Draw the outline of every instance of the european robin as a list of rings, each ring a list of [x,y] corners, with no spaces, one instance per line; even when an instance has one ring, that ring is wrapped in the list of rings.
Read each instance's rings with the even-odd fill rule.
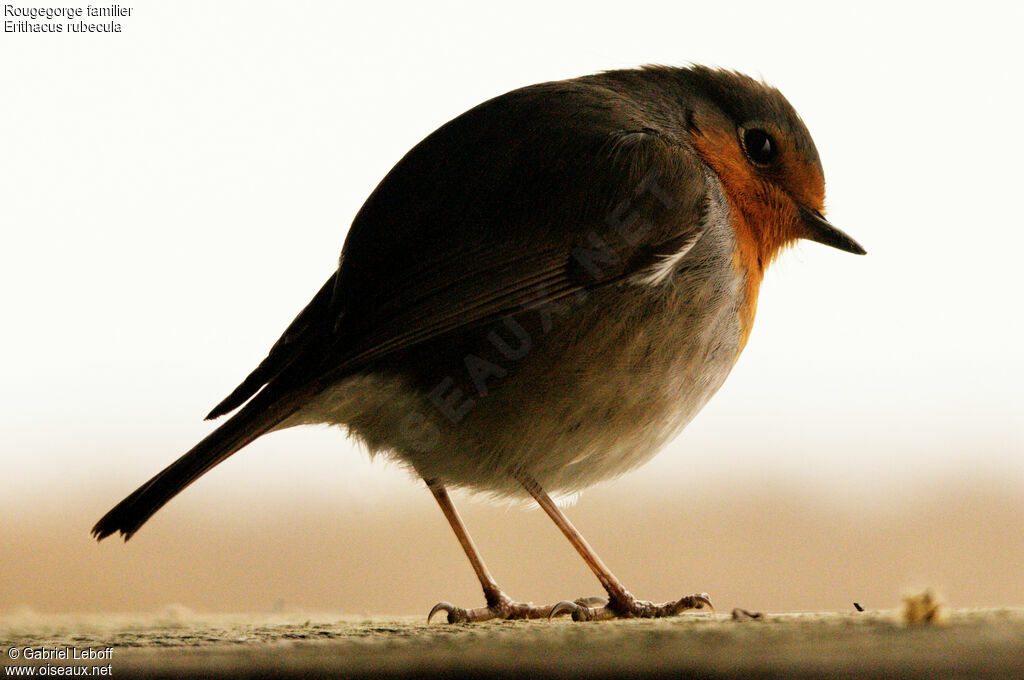
[[[406,154],[368,197],[349,229],[337,269],[254,370],[207,418],[236,413],[197,445],[113,508],[92,529],[99,540],[119,530],[127,540],[156,511],[202,474],[265,433],[303,424],[339,424],[370,450],[398,461],[425,481],[451,524],[483,587],[487,606],[466,610],[442,601],[430,614],[446,610],[449,621],[536,617],[571,613],[575,619],[666,615],[711,605],[705,593],[658,605],[635,599],[617,580],[544,491],[574,492],[637,467],[678,434],[722,385],[749,338],[764,270],[787,245],[804,238],[862,255],[862,247],[823,218],[824,178],[816,147],[796,111],[777,90],[738,73],[701,67],[649,66],[524,87],[487,101],[442,126]],[[609,599],[538,606],[512,601],[491,577],[446,492],[451,486],[499,496],[531,495],[566,535],[605,587]]]

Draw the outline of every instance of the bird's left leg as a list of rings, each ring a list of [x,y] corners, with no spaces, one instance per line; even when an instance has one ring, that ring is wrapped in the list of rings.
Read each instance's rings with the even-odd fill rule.
[[[562,602],[552,607],[551,616],[570,613],[575,621],[586,620],[620,618],[650,618],[672,616],[688,609],[713,609],[707,593],[702,593],[683,597],[678,601],[656,604],[636,599],[611,572],[584,538],[535,480],[526,474],[519,473],[517,479],[555,523],[595,574],[610,597],[606,604],[596,606],[590,601]]]
[[[512,601],[499,587],[489,572],[481,557],[458,512],[452,502],[444,486],[435,480],[426,480],[427,485],[436,499],[468,558],[482,586],[487,606],[473,609],[464,609],[447,602],[440,602],[432,608],[428,616],[427,623],[437,613],[441,611],[448,612],[448,623],[483,621],[496,618],[509,619],[548,618],[553,608],[552,605],[537,607],[529,603],[520,603]]]

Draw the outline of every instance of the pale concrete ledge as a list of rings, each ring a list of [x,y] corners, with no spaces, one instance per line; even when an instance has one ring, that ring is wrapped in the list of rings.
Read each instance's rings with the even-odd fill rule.
[[[112,648],[112,677],[495,677],[588,678],[622,676],[654,676],[727,678],[799,677],[834,678],[1024,678],[1024,609],[951,610],[942,624],[903,625],[896,612],[770,614],[759,620],[734,621],[727,615],[684,615],[673,619],[575,624],[569,620],[424,626],[423,617],[361,619],[329,616],[208,616],[174,613],[158,617],[52,617],[32,615],[0,617],[0,642],[8,667],[22,662],[9,659],[8,648]],[[82,661],[34,661],[38,664],[90,664]]]

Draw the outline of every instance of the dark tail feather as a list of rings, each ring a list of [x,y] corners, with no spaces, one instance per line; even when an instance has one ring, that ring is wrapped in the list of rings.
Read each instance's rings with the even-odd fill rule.
[[[215,430],[184,455],[123,500],[99,520],[92,530],[93,536],[99,540],[119,531],[127,540],[156,512],[177,494],[212,468],[280,423],[295,410],[302,397],[294,392],[276,400],[264,390],[238,413]]]
[[[213,420],[228,413],[244,403],[265,385],[271,375],[267,365],[270,360],[269,356],[239,385],[206,416],[204,420]]]
[[[242,405],[264,386],[272,381],[293,364],[313,341],[319,339],[324,319],[333,320],[329,312],[337,275],[337,271],[326,282],[310,302],[296,317],[271,349],[268,355],[253,372],[206,416],[207,420],[215,419],[230,412]]]

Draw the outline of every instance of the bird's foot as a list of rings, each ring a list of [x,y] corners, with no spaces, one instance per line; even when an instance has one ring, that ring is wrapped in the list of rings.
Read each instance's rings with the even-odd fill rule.
[[[502,593],[498,597],[488,598],[492,602],[484,607],[469,609],[458,607],[448,602],[440,602],[433,607],[428,615],[427,624],[438,612],[447,612],[448,623],[463,623],[485,621],[493,619],[513,620],[518,619],[532,619],[549,618],[555,605],[550,605],[539,607],[532,604],[515,602]]]
[[[703,593],[686,596],[676,601],[658,604],[647,601],[638,600],[626,592],[623,597],[614,597],[607,601],[590,598],[581,599],[574,602],[560,602],[550,609],[549,619],[570,613],[574,621],[606,620],[620,618],[657,618],[673,616],[687,610],[708,610],[714,614],[714,609],[707,593]]]

